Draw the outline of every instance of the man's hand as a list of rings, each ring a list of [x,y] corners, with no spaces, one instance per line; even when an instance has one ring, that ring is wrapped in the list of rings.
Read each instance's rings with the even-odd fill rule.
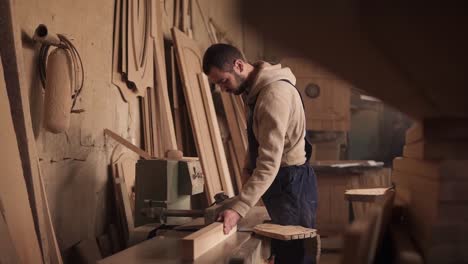
[[[217,221],[223,221],[224,225],[224,234],[228,234],[231,230],[232,228],[236,226],[241,217],[236,211],[231,209],[226,209],[228,210],[225,210],[219,214]]]

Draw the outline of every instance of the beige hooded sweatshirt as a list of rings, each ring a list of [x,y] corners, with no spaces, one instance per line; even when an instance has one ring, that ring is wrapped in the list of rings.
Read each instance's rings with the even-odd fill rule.
[[[280,64],[272,65],[265,62],[261,62],[254,65],[259,68],[252,85],[248,88],[247,105],[256,101],[253,116],[253,132],[259,144],[256,166],[231,208],[236,211],[244,218],[250,208],[254,206],[274,181],[280,167],[304,164],[306,160],[305,153],[305,132],[306,128],[304,111],[300,96],[296,88],[287,82],[279,80],[286,79],[295,85],[296,79],[289,68],[282,68]],[[253,169],[247,161],[244,169]]]

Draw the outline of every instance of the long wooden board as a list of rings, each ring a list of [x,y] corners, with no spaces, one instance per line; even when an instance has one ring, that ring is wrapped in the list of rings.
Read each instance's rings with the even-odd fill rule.
[[[33,263],[37,261],[41,262],[41,251],[35,229],[25,181],[21,164],[20,155],[18,147],[7,94],[2,64],[0,60],[0,117],[1,125],[0,130],[2,135],[0,138],[2,148],[7,154],[2,156],[0,167],[2,174],[0,185],[0,217],[2,222],[1,231],[0,248],[9,248],[7,240],[11,240],[11,245],[14,249],[10,255],[5,254],[0,260],[5,260],[15,258],[15,256],[24,263]],[[1,3],[2,11],[4,7]]]
[[[151,1],[152,37],[153,38],[155,71],[155,93],[157,105],[157,112],[153,114],[158,115],[157,123],[160,127],[160,136],[158,139],[158,144],[160,151],[160,156],[170,150],[174,150],[178,148],[175,133],[173,116],[172,115],[168,91],[166,65],[165,56],[164,41],[163,36],[164,34],[162,26],[163,22],[163,2],[159,0]]]
[[[224,234],[223,227],[223,223],[215,222],[181,239],[181,254],[183,255],[183,259],[193,260],[199,257],[218,244],[225,240],[237,232],[237,227],[234,227],[228,235]]]
[[[38,158],[30,113],[28,89],[25,86],[22,76],[24,70],[22,58],[23,58],[19,24],[16,20],[12,1],[5,0],[0,2],[0,17],[1,21],[0,34],[2,37],[0,44],[0,55],[1,53],[6,86],[11,109],[11,113],[17,141],[17,145],[21,162],[32,214],[35,224],[35,231],[29,234],[37,234],[42,252],[42,259],[46,262],[59,263],[61,262],[60,252],[56,251],[56,238],[51,236],[50,230],[54,230],[49,220],[50,213],[45,206],[44,197],[41,193],[41,182],[40,167],[38,162]],[[37,262],[41,258],[37,258],[33,261]]]
[[[214,142],[214,146],[213,144],[216,159],[218,166],[222,186],[226,194],[231,197],[234,196],[234,192],[232,182],[230,175],[229,168],[227,162],[226,154],[222,140],[216,115],[214,117],[208,118],[208,124],[210,132],[210,136]],[[215,113],[214,105],[207,77],[204,73],[198,74],[198,79],[201,90],[203,102],[207,113]]]
[[[223,177],[226,182],[230,181],[230,174],[220,174],[220,167],[224,165],[217,162],[215,147],[221,140],[216,139],[216,135],[212,135],[209,129],[209,123],[216,118],[216,113],[212,112],[207,112],[203,103],[203,92],[198,80],[198,74],[202,73],[202,68],[201,64],[202,58],[201,53],[197,44],[178,29],[173,28],[172,32],[175,43],[179,68],[180,69],[186,102],[189,110],[190,117],[198,152],[205,175],[206,192],[209,204],[214,202],[214,195],[220,192],[229,192],[230,189],[223,189],[221,177]],[[222,156],[217,159],[223,159]]]

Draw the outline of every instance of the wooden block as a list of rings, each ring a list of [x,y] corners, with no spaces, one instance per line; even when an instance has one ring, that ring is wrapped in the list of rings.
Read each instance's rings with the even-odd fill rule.
[[[237,227],[233,228],[229,234],[225,235],[223,231],[223,223],[215,222],[200,230],[185,237],[181,239],[181,252],[183,259],[190,260],[194,260],[196,259],[218,244],[222,242],[237,232]]]
[[[444,179],[437,180],[414,175],[397,170],[393,170],[393,175],[400,178],[408,178],[408,186],[401,186],[406,189],[425,193],[430,194],[431,199],[433,198],[439,201],[468,201],[468,181],[456,181],[442,180]],[[397,190],[399,187],[397,184]]]
[[[268,237],[281,240],[289,240],[302,239],[311,237],[315,237],[317,230],[315,229],[307,228],[300,226],[285,226],[274,224],[259,224],[254,227],[254,232],[257,234]]]
[[[454,159],[468,159],[468,141],[464,141],[438,142],[433,142],[419,141],[415,143],[405,145],[403,151],[403,156],[405,157],[423,160]]]

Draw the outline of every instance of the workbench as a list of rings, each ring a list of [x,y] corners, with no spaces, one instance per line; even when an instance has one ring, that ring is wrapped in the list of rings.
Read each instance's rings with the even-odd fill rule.
[[[181,243],[180,239],[190,234],[192,232],[181,230],[162,230],[153,238],[140,243],[104,259],[98,262],[100,264],[134,264],[157,263],[228,263],[230,258],[238,253],[241,254],[246,253],[241,251],[246,251],[241,247],[248,242],[260,242],[261,251],[267,258],[270,250],[269,245],[269,239],[255,236],[252,230],[255,225],[262,223],[270,218],[264,207],[253,207],[250,211],[239,223],[237,232],[196,259],[192,261],[182,259],[182,254],[180,253]],[[199,222],[200,219],[195,219],[194,222]]]

